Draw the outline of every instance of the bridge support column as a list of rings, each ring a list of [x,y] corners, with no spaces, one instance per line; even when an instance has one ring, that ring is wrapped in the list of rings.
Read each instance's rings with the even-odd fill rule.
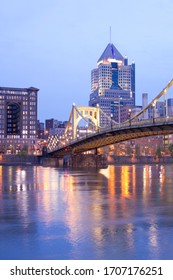
[[[98,168],[98,158],[99,160],[98,155],[98,150],[99,149],[95,148],[95,157],[96,155],[95,160],[96,164],[96,168]]]
[[[63,160],[61,158],[47,157],[40,157],[40,164],[44,165],[42,166],[57,167],[62,167],[63,165]]]
[[[65,155],[63,158],[63,167],[73,167],[73,159],[72,155]]]
[[[67,156],[65,160],[64,161],[64,167],[79,168],[107,168],[108,165],[107,158],[105,155],[89,154],[79,154],[77,155],[70,155],[67,159]]]

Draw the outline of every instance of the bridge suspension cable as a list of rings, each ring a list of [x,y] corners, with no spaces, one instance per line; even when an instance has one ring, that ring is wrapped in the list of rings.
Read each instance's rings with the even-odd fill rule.
[[[125,121],[124,123],[129,122],[137,118],[141,115],[148,109],[153,106],[155,106],[156,103],[160,97],[166,94],[168,90],[173,84],[173,78],[166,86],[152,101],[143,109],[131,118]]]
[[[119,123],[114,120],[109,116],[99,107],[101,113],[111,122],[117,125]],[[103,127],[102,126],[102,128],[103,128]]]
[[[68,129],[73,126],[73,117],[74,109],[81,118],[82,119],[90,125],[92,124],[93,127],[101,129],[101,130],[106,128],[105,127],[101,127],[98,121],[94,123],[94,122],[98,117],[98,113],[100,116],[101,112],[111,123],[117,124],[115,125],[120,124],[114,120],[109,116],[99,107],[98,106],[97,110],[92,112],[97,115],[96,116],[94,115],[93,120],[89,118],[91,115],[89,114],[90,112],[90,110],[96,109],[95,107],[82,107],[84,106],[78,108],[77,106],[73,104],[73,107],[71,112],[69,118],[64,134],[62,135],[62,139],[64,138],[65,140],[67,133]],[[131,118],[122,123],[122,125],[127,123],[131,123],[134,119],[136,119],[141,115],[147,110],[151,107],[155,108],[154,107],[161,96],[165,95],[165,97],[168,90],[173,84],[173,78],[160,93],[143,109]],[[56,135],[52,141],[54,147],[60,143],[61,141],[61,139],[60,141]],[[89,111],[88,115],[88,118],[84,116],[80,110],[81,108],[82,112],[83,110],[87,110],[88,113]],[[165,98],[166,106],[167,106],[167,98]],[[167,116],[167,108],[166,109],[166,118]]]

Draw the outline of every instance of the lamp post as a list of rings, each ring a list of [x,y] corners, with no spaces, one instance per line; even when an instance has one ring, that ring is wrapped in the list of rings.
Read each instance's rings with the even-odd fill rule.
[[[152,105],[153,113],[153,123],[155,123],[155,101]]]
[[[119,109],[118,110],[118,118],[119,128],[120,126],[121,121],[121,117],[120,106],[121,106],[120,101],[122,99],[119,95],[119,100],[118,105]]]
[[[100,117],[99,104],[96,104],[97,110],[98,108],[97,113],[97,133],[99,133]]]
[[[132,109],[130,107],[128,111],[129,122],[129,126],[131,126],[131,113]]]
[[[113,114],[111,112],[111,131],[112,129],[112,122]]]
[[[50,130],[46,130],[45,133],[45,138],[48,139],[49,131]]]
[[[165,89],[164,99],[165,97],[165,117],[167,123],[168,120],[168,101],[167,96],[167,92]]]

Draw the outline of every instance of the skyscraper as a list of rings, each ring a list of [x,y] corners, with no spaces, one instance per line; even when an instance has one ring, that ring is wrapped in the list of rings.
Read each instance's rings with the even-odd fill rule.
[[[97,106],[97,104],[100,106],[101,110],[109,116],[112,116],[118,110],[120,110],[120,106],[135,106],[135,64],[128,65],[128,59],[122,56],[120,52],[116,48],[113,44],[109,43],[97,62],[97,67],[91,71],[91,91],[89,103],[89,106]],[[105,126],[108,125],[108,121],[103,113],[101,115],[101,126]]]

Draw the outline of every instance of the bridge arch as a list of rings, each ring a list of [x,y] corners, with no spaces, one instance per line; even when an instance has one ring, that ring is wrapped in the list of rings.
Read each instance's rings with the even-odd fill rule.
[[[117,123],[113,120],[111,116],[107,116],[101,109],[100,107],[77,106],[73,104],[68,123],[63,136],[65,140],[68,135],[67,131],[72,129],[72,138],[71,135],[71,130],[69,134],[71,138],[67,139],[68,143],[58,143],[62,141],[55,139],[49,141],[50,147],[51,147],[49,153],[61,154],[66,153],[72,151],[78,153],[123,141],[144,137],[155,135],[166,135],[173,134],[173,117],[169,114],[168,110],[167,93],[168,89],[173,85],[173,78],[160,93],[144,108],[141,111],[129,118],[123,123]],[[77,128],[78,124],[81,119],[90,119],[97,133],[86,135],[85,139],[76,139],[77,132]],[[154,113],[157,101],[163,96],[165,97],[164,103],[165,109],[165,116],[163,117],[156,118]],[[100,114],[106,115],[110,122],[110,127],[109,125],[105,128],[100,126]],[[139,121],[139,117],[143,115],[149,108],[152,110],[152,117],[147,120],[142,117],[143,121]],[[56,138],[57,136],[53,137]]]
[[[73,105],[72,110],[72,123],[73,139],[77,138],[76,137],[77,131],[77,127],[81,119],[87,120],[88,119],[91,121],[96,131],[99,128],[100,124],[100,111],[99,107],[81,106],[77,106]]]
[[[145,137],[159,135],[168,135],[173,134],[173,116],[168,118],[161,118],[155,119],[154,124],[152,120],[132,122],[129,126],[129,124],[123,124],[123,126],[119,128],[118,126],[114,127],[115,126],[100,130],[96,133],[91,134],[83,138],[72,142],[67,145],[61,146],[58,148],[49,152],[50,155],[59,156],[72,152],[76,154],[95,149],[105,146],[130,140]]]

